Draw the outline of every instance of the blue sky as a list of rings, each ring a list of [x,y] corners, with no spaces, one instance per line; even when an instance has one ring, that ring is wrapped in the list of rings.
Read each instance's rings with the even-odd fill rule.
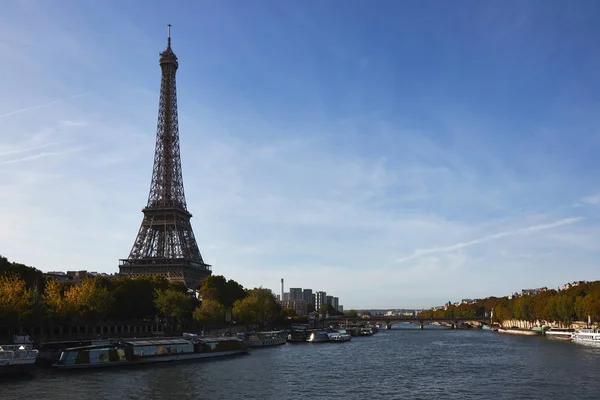
[[[249,287],[261,286],[276,289],[282,276],[288,287],[308,287],[337,295],[345,308],[429,307],[451,300],[506,294],[524,288],[561,285],[569,280],[599,280],[600,192],[600,68],[598,6],[596,2],[506,1],[499,2],[333,1],[170,1],[0,1],[0,231],[0,254],[43,270],[90,270],[116,272],[119,258],[127,257],[137,232],[150,185],[160,81],[158,54],[166,45],[166,23],[172,23],[173,49],[179,58],[178,89],[182,163],[188,205],[201,253],[214,270]]]

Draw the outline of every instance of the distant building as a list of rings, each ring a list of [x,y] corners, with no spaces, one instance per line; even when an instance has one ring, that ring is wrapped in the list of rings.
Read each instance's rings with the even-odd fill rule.
[[[68,276],[66,273],[57,271],[51,271],[53,272],[44,273],[43,276],[50,278],[58,282],[74,281],[72,276]]]
[[[344,308],[343,305],[339,305],[337,309],[338,312],[342,313],[344,312]]]
[[[303,293],[302,288],[290,288],[290,296],[289,300],[296,300],[298,301],[303,300]]]
[[[566,284],[562,286],[562,290],[566,290],[571,288],[574,287],[578,286],[582,284],[588,283],[588,281],[584,281],[586,280],[582,281],[575,281],[571,283],[566,283]]]
[[[52,271],[42,274],[46,277],[51,278],[59,282],[71,281],[76,282],[80,281],[87,278],[106,277],[111,277],[118,276],[115,274],[100,273],[93,271],[79,270],[81,271],[67,271],[66,273],[61,271]]]
[[[282,303],[282,307],[285,308],[289,308],[293,310],[299,315],[306,315],[308,314],[307,303],[302,300],[288,300],[290,301],[285,301]]]
[[[326,302],[328,305],[333,306],[333,296],[329,295],[327,296],[326,297]]]
[[[333,297],[332,300],[332,305],[335,310],[337,310],[339,307],[339,298],[337,297]]]
[[[307,305],[311,305],[314,309],[314,305],[312,289],[304,289],[303,292],[303,297],[302,297],[304,301]]]
[[[282,301],[285,302],[289,301],[290,299],[290,293],[288,292],[285,292],[283,293],[283,297]]]
[[[540,293],[547,291],[549,289],[546,287],[541,287],[543,288],[529,289],[523,289],[521,292],[520,296],[522,296],[529,295],[534,296]]]
[[[319,312],[320,312],[321,308],[324,304],[328,304],[326,299],[327,295],[325,291],[319,291],[315,293],[315,310]]]

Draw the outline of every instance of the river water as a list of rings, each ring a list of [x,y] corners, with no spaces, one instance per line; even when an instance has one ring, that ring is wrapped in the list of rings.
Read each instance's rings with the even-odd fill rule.
[[[15,380],[0,379],[0,400],[23,399],[336,399],[358,399],[375,398],[398,399],[600,399],[600,348],[538,337],[520,337],[479,330],[453,330],[430,327],[420,330],[401,324],[370,337],[353,337],[351,342],[318,344],[288,344],[272,348],[256,349],[249,355],[212,361],[91,371],[62,371],[44,370],[36,371],[33,377]]]

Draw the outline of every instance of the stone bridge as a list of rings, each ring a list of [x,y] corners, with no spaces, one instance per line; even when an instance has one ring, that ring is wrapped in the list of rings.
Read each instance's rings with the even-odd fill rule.
[[[371,324],[385,324],[387,329],[391,329],[392,325],[397,323],[406,322],[413,324],[419,325],[420,329],[423,329],[424,325],[434,324],[451,327],[452,329],[456,329],[461,324],[467,324],[474,325],[481,329],[485,325],[490,325],[490,317],[464,317],[442,318],[426,318],[418,316],[387,316],[375,315],[365,318],[361,317],[351,318],[347,318],[342,316],[338,317],[333,316],[325,319],[325,323],[336,323],[343,322],[348,323],[352,322],[362,324],[370,323]]]

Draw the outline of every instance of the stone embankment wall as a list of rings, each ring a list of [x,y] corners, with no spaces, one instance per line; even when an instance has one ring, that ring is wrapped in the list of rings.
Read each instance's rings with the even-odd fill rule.
[[[587,323],[582,321],[575,321],[570,325],[566,326],[558,322],[550,322],[538,320],[536,321],[529,321],[510,319],[502,322],[500,325],[504,328],[516,327],[526,329],[530,329],[535,326],[549,326],[556,327],[575,328],[577,329],[586,327]]]
[[[541,321],[533,321],[535,322],[529,321],[520,320],[512,319],[508,319],[510,320],[505,320],[500,324],[504,328],[516,327],[526,329],[530,329],[534,326],[540,326],[542,325]]]

